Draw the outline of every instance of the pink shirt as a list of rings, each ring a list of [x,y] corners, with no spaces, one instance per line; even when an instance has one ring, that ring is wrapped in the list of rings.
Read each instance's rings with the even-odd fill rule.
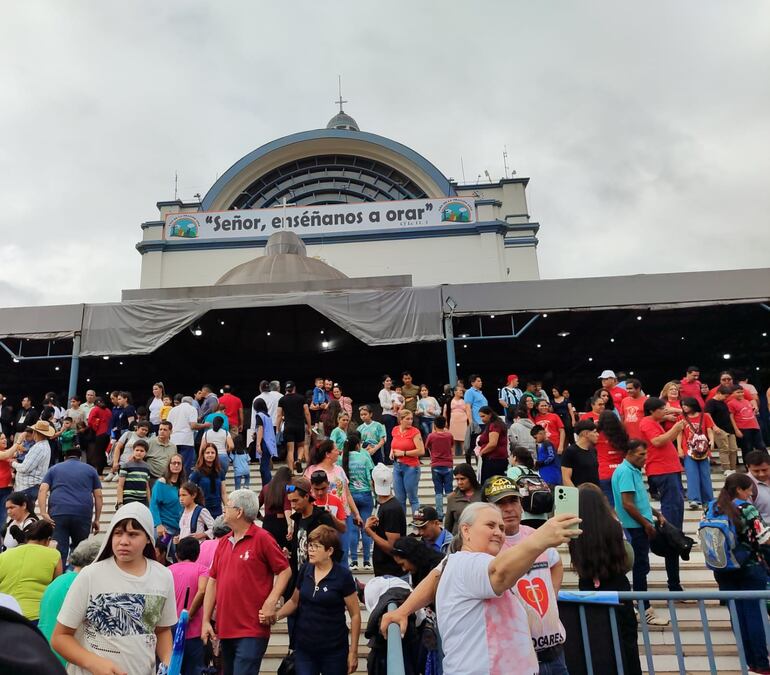
[[[188,612],[198,589],[198,581],[201,576],[208,577],[208,568],[199,562],[183,561],[172,564],[169,568],[173,578],[178,615],[185,607],[185,597],[189,588],[187,604]],[[201,636],[203,610],[201,606],[189,620],[186,636],[188,639]]]
[[[207,539],[200,542],[200,552],[197,563],[203,566],[207,569],[211,566],[219,541],[218,539]]]

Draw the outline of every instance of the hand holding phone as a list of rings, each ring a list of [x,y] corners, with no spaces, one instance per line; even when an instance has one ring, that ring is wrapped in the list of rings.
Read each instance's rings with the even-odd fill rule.
[[[554,494],[554,516],[565,514],[579,516],[579,492],[578,488],[559,485],[555,487]],[[578,530],[578,522],[573,525],[569,525],[569,529]]]

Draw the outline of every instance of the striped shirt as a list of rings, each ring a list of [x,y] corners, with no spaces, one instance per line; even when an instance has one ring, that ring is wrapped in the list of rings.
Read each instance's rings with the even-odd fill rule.
[[[34,444],[25,455],[23,463],[14,461],[12,465],[16,472],[14,488],[17,491],[28,489],[40,485],[49,467],[51,456],[50,446],[48,440],[42,440]]]
[[[147,505],[147,496],[148,492],[147,488],[150,478],[150,469],[147,463],[143,461],[137,461],[132,459],[125,464],[120,470],[119,477],[124,478],[123,493],[123,503],[140,502]]]

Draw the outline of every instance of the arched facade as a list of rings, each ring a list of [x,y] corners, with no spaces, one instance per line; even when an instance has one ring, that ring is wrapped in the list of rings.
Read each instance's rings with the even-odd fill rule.
[[[166,218],[180,213],[199,214],[235,211],[244,215],[266,213],[263,209],[293,209],[334,205],[376,204],[390,201],[422,206],[426,201],[462,197],[476,209],[473,222],[438,228],[408,223],[404,226],[328,232],[316,229],[298,232],[308,248],[308,255],[323,260],[350,277],[410,275],[417,286],[455,281],[497,281],[537,278],[536,235],[539,224],[530,222],[524,192],[528,179],[510,179],[483,185],[461,186],[450,181],[436,166],[411,148],[387,138],[358,130],[354,119],[345,116],[344,128],[329,128],[297,133],[266,143],[238,160],[213,184],[200,203],[159,202],[160,219],[142,224],[143,237],[137,248],[142,256],[142,288],[205,285],[212,283],[233,268],[262,254],[269,231],[252,236],[173,239],[164,226]]]

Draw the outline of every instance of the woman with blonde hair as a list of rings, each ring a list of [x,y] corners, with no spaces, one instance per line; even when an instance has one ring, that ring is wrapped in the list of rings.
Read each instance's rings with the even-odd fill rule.
[[[669,381],[662,388],[660,397],[666,404],[665,415],[663,419],[662,426],[665,431],[669,431],[677,421],[682,418],[682,413],[680,395],[680,384],[675,381]]]

